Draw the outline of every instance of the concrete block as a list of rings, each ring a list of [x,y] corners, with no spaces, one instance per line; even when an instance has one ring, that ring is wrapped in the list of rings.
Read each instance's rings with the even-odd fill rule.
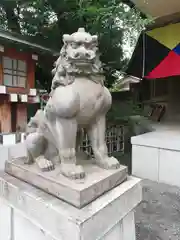
[[[16,143],[16,135],[12,133],[13,134],[4,134],[3,137],[3,145],[6,146],[12,145]]]
[[[5,199],[9,205],[11,205],[15,212],[14,226],[15,240],[20,240],[25,235],[27,240],[35,239],[52,240],[98,240],[107,240],[111,239],[116,240],[134,240],[134,236],[130,239],[130,235],[121,235],[123,234],[122,230],[126,231],[131,231],[132,227],[132,212],[142,199],[142,189],[140,180],[133,177],[129,177],[128,180],[103,195],[88,205],[81,209],[79,209],[44,192],[7,174],[2,172],[0,175],[0,198]],[[25,218],[29,220],[28,222],[16,214],[16,209]],[[42,234],[39,232],[45,232]]]
[[[0,200],[0,239],[3,240],[8,240],[12,239],[11,236],[11,212],[12,210],[10,206],[5,203],[6,202],[1,199]]]
[[[14,210],[14,214],[13,223],[14,227],[13,234],[13,240],[25,240],[23,239],[30,240],[55,240],[39,226],[36,225],[16,210]],[[64,240],[62,239],[57,239],[60,240]]]
[[[14,93],[12,94],[10,94],[10,101],[13,102],[18,102],[18,95]]]
[[[9,158],[11,159],[26,158],[27,158],[28,154],[27,153],[27,149],[24,143],[19,143],[12,145],[8,147],[9,151]]]
[[[28,102],[28,95],[26,94],[22,94],[20,95],[21,101],[22,102]]]
[[[144,179],[148,179],[154,181],[158,181],[158,180],[159,172],[158,174],[159,168],[159,149],[157,148],[155,148],[143,146],[132,145],[132,173],[133,175]]]
[[[6,86],[2,85],[0,85],[0,93],[2,94],[6,94]]]
[[[136,240],[135,226],[134,222],[135,222],[134,216],[134,212],[132,211],[123,219],[122,224],[122,237],[123,239]]]
[[[119,239],[123,239],[122,223],[120,222],[118,222],[103,238],[100,239],[105,240]]]
[[[165,183],[167,184],[174,185],[180,187],[180,151],[175,151],[163,149],[160,149],[159,159],[159,182]]]
[[[0,171],[5,169],[5,163],[8,159],[9,158],[8,155],[8,147],[6,146],[0,145]]]
[[[32,96],[36,96],[37,94],[37,90],[35,89],[30,89],[29,91],[29,95]]]

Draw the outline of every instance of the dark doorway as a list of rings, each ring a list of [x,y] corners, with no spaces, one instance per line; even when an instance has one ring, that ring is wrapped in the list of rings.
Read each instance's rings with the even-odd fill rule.
[[[16,132],[17,117],[17,103],[11,103],[11,124],[12,132]]]

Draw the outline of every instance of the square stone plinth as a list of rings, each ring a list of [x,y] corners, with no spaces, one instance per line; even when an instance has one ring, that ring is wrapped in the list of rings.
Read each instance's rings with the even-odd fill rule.
[[[88,161],[83,166],[86,173],[85,179],[81,180],[72,180],[65,177],[60,173],[60,165],[55,165],[55,170],[48,172],[42,172],[35,164],[31,165],[24,164],[22,159],[16,159],[11,161],[7,161],[6,164],[5,171],[9,174],[20,179],[37,187],[75,206],[79,208],[83,207],[97,198],[106,192],[115,187],[127,179],[127,167],[122,166],[118,169],[114,170],[106,170],[102,169]]]
[[[2,235],[2,240],[7,239],[23,239],[30,240],[34,239],[43,240],[122,240],[135,240],[135,227],[133,210],[140,202],[142,198],[142,187],[139,179],[132,177],[128,177],[126,181],[113,189],[107,192],[83,208],[79,209],[27,183],[2,172],[0,175],[0,212],[5,214],[0,216],[0,238]]]

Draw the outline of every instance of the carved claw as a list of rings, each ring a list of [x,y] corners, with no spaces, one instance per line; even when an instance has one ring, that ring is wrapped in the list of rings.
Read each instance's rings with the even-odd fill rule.
[[[85,173],[83,167],[81,165],[69,164],[61,164],[61,173],[65,176],[71,179],[83,179],[85,177]]]
[[[116,158],[112,157],[107,157],[101,160],[99,159],[95,159],[96,164],[100,167],[104,169],[118,169],[120,167],[120,163],[119,162]]]
[[[50,171],[54,170],[54,164],[50,161],[46,159],[42,156],[39,157],[35,159],[37,160],[35,160],[39,168],[44,172]]]

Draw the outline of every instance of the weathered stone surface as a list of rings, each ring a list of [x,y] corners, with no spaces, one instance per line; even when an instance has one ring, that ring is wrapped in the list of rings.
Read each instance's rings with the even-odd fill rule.
[[[108,239],[117,240],[121,239],[124,240],[135,240],[135,232],[132,236],[134,230],[133,217],[133,209],[140,203],[142,196],[142,190],[140,180],[136,178],[130,177],[124,182],[112,190],[106,193],[88,205],[81,209],[79,209],[44,192],[16,178],[4,173],[0,173],[0,198],[4,200],[12,209],[15,209],[15,216],[17,210],[24,218],[28,219],[46,235],[48,234],[53,240],[110,240]],[[28,226],[24,226],[25,221],[22,221],[19,226],[19,229]],[[35,234],[33,239],[39,239],[39,235]],[[41,239],[48,240],[45,237]],[[11,222],[14,220],[11,217]],[[31,238],[27,237],[28,240]]]
[[[77,153],[80,146],[80,139],[84,130],[87,132],[93,152],[95,160],[95,164],[104,169],[116,169],[120,167],[119,161],[114,156],[108,156],[105,138],[105,132],[106,126],[105,122],[106,114],[110,108],[112,103],[112,98],[110,92],[104,85],[104,78],[103,71],[99,56],[98,47],[98,39],[97,35],[92,35],[83,28],[79,28],[78,31],[70,35],[66,33],[63,37],[64,44],[60,52],[60,55],[54,66],[50,97],[44,109],[38,110],[36,114],[30,121],[27,127],[25,144],[28,150],[28,155],[27,162],[30,164],[35,163],[43,171],[52,171],[56,166],[54,163],[54,158],[58,158],[61,166],[60,170],[63,175],[72,179],[80,179],[85,178],[85,172],[82,166],[76,164],[78,160]]]
[[[5,168],[6,172],[13,176],[25,181],[38,187],[47,192],[52,194],[61,199],[79,208],[83,207],[104,193],[115,187],[127,179],[127,167],[122,166],[118,169],[114,170],[104,170],[89,161],[85,161],[86,164],[83,165],[86,175],[86,179],[76,180],[72,180],[65,177],[61,174],[60,167],[59,165],[56,166],[54,171],[47,172],[43,172],[35,165],[25,165],[23,159],[16,159],[6,163],[6,167]]]

